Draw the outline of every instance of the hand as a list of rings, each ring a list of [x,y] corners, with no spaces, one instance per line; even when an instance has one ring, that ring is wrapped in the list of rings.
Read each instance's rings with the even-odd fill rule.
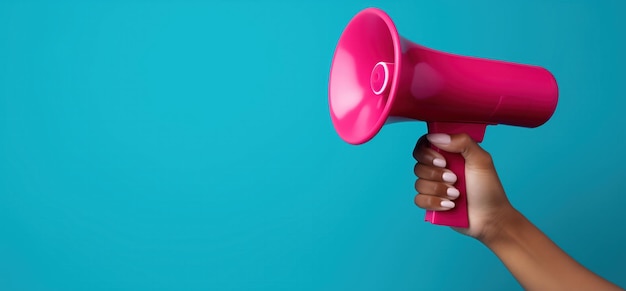
[[[459,193],[453,186],[457,176],[445,168],[446,163],[442,155],[430,148],[431,144],[444,151],[461,154],[465,160],[466,190],[469,220],[469,228],[453,228],[459,232],[478,239],[496,254],[526,290],[624,290],[590,271],[570,257],[519,212],[512,207],[507,198],[496,172],[491,156],[466,134],[449,135],[443,134],[430,134],[419,139],[413,154],[417,162],[414,172],[418,178],[414,187],[419,193],[415,198],[415,203],[420,207],[428,210],[445,211],[454,207],[453,202]]]
[[[458,196],[459,192],[453,185],[456,180],[456,175],[446,168],[446,162],[441,154],[430,148],[431,144],[442,150],[454,153],[460,153],[465,159],[466,190],[468,205],[469,228],[453,228],[459,232],[481,240],[487,239],[492,233],[498,231],[498,222],[516,211],[512,207],[507,198],[494,166],[491,156],[466,134],[449,135],[445,134],[430,134],[419,139],[413,153],[414,157],[417,161],[414,171],[418,179],[415,184],[415,188],[419,194],[414,197],[416,205],[427,210],[445,211],[455,207],[453,202]]]

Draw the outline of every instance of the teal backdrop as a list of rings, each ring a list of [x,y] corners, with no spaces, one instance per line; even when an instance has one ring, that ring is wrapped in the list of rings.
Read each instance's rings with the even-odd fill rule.
[[[520,290],[518,283],[486,247],[445,227],[423,223],[424,211],[414,205],[412,146],[426,130],[422,122],[410,122],[388,125],[370,142],[359,147],[346,144],[334,133],[327,107],[327,79],[335,44],[348,21],[363,8],[374,6],[389,12],[402,35],[416,42],[442,51],[544,66],[557,77],[561,98],[554,117],[545,125],[535,129],[498,126],[488,128],[483,146],[492,153],[509,197],[515,205],[579,262],[610,280],[626,287],[626,233],[624,223],[626,165],[625,95],[626,1],[271,1],[1,1],[0,6],[0,290]]]

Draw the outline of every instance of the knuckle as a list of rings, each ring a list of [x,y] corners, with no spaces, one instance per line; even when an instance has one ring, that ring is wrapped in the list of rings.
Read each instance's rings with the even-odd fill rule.
[[[491,164],[493,163],[493,159],[492,155],[488,152],[483,150],[481,150],[483,157],[485,161]]]
[[[437,196],[440,196],[447,191],[447,186],[441,183],[426,180],[422,179],[418,179],[415,183],[415,189],[418,193]]]
[[[427,180],[432,181],[442,181],[442,176],[444,169],[434,167],[418,163],[415,167],[414,170],[415,174],[418,178]]]
[[[428,195],[418,194],[417,196],[416,194],[414,201],[417,206],[421,208],[429,208],[432,200]]]
[[[462,133],[458,135],[458,139],[461,144],[465,145],[469,143],[473,142],[473,141],[470,136],[466,133]]]
[[[415,175],[419,178],[429,178],[427,174],[428,170],[424,165],[418,163],[415,168]]]
[[[423,135],[423,136],[419,138],[413,150],[413,155],[414,159],[418,160],[419,157],[423,150],[424,146],[425,135]]]
[[[439,195],[445,195],[443,194],[448,192],[447,191],[448,186],[444,184],[440,183],[436,183],[433,187],[433,191]]]
[[[480,164],[484,166],[489,166],[493,165],[493,160],[492,155],[488,152],[481,148],[476,149],[478,150],[473,151],[473,155]]]
[[[422,207],[421,204],[421,199],[420,195],[422,194],[417,194],[416,196],[415,194],[414,201],[414,202],[417,206]]]

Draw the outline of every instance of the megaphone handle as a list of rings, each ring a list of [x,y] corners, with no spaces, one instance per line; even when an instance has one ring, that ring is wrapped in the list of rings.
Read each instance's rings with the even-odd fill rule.
[[[457,153],[452,153],[443,151],[431,145],[431,147],[441,154],[445,159],[447,164],[447,168],[453,172],[457,176],[457,180],[453,186],[460,191],[460,196],[454,200],[456,206],[450,210],[442,211],[426,211],[425,221],[429,221],[433,224],[465,228],[469,228],[469,221],[467,203],[465,169],[465,161],[462,155]],[[478,142],[482,142],[487,124],[460,123],[428,122],[428,133],[443,133],[450,134],[467,133],[473,139]]]

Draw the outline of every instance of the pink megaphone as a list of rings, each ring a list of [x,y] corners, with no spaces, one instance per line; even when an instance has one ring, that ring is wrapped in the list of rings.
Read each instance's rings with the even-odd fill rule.
[[[558,91],[556,80],[549,71],[540,67],[454,55],[433,50],[409,41],[399,35],[391,18],[384,11],[374,8],[368,8],[357,14],[346,27],[337,45],[330,72],[329,87],[329,104],[332,121],[340,137],[350,144],[361,144],[370,140],[379,132],[383,125],[399,118],[426,121],[429,133],[466,133],[477,142],[482,142],[487,125],[504,124],[528,127],[536,127],[546,122],[552,115],[557,105]],[[427,211],[425,220],[435,224],[462,227],[469,227],[465,181],[465,162],[461,155],[442,152],[447,161],[448,168],[456,174],[458,179],[455,185],[462,194],[455,201],[456,207],[448,211]]]

